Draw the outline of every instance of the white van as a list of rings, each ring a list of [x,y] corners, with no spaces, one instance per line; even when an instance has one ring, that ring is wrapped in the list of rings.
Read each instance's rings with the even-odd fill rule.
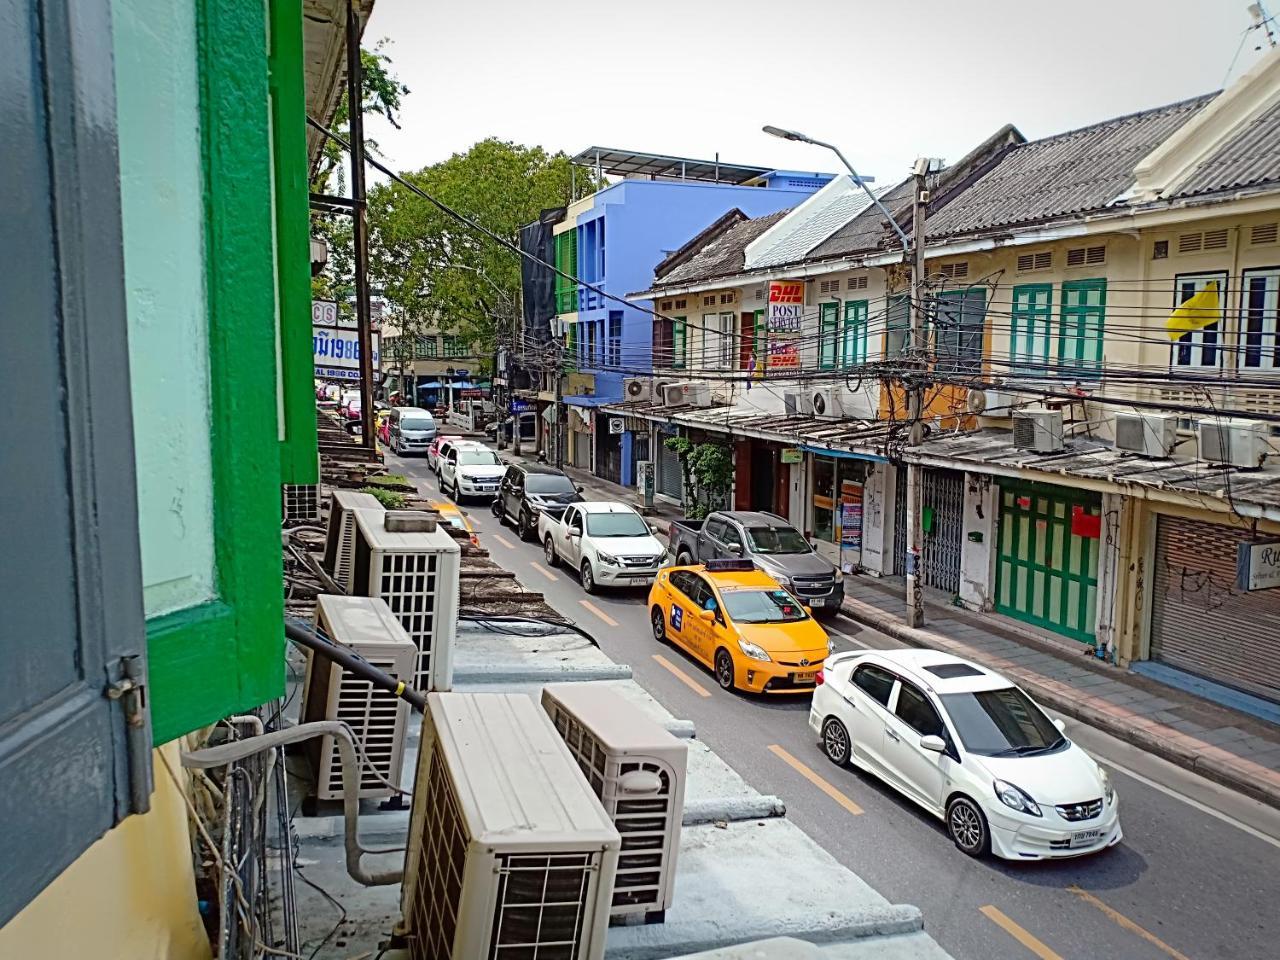
[[[388,444],[393,451],[401,456],[413,453],[426,453],[437,432],[437,425],[431,413],[425,409],[414,407],[396,407],[391,410],[388,419]]]

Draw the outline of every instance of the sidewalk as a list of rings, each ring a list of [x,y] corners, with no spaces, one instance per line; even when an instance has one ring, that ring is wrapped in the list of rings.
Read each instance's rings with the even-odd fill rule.
[[[903,620],[904,600],[900,592],[885,582],[861,575],[847,579],[843,611],[848,617],[913,646],[937,649],[986,665],[1012,678],[1042,704],[1269,805],[1280,808],[1280,727],[1081,654],[1072,655],[1069,648],[1056,649],[1052,643],[1027,639],[992,623],[992,618],[938,603],[926,603],[926,628],[909,628]]]

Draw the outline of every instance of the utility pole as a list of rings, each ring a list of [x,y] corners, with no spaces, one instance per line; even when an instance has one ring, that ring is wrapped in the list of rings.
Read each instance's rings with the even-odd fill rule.
[[[913,173],[913,191],[912,264],[910,290],[911,308],[910,339],[912,363],[908,364],[908,374],[912,379],[908,385],[907,400],[910,445],[917,445],[923,438],[924,390],[922,377],[925,363],[925,251],[924,240],[926,207],[928,202],[927,180],[928,159],[921,158],[916,161]],[[923,487],[922,468],[916,463],[907,463],[906,598],[906,624],[912,627],[922,627],[924,622],[922,551],[923,547]]]
[[[362,407],[361,414],[362,445],[372,450],[375,446],[374,423],[374,379],[368,277],[368,239],[365,176],[365,148],[363,135],[362,98],[362,69],[360,51],[360,25],[354,2],[347,3],[346,37],[347,73],[347,99],[348,103],[355,286],[360,383]]]
[[[556,469],[563,469],[564,459],[564,444],[567,439],[567,425],[564,421],[563,386],[563,376],[564,354],[563,347],[558,340],[555,352],[555,463]]]

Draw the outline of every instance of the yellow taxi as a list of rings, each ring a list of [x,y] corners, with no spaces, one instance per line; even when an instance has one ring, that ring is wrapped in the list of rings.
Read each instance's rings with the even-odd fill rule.
[[[651,626],[656,640],[673,642],[712,669],[721,688],[768,694],[809,693],[814,689],[818,673],[832,648],[828,636],[807,609],[770,576],[757,568],[749,559],[711,560],[701,565],[660,569],[649,595]]]
[[[458,529],[466,532],[472,545],[479,546],[479,540],[476,532],[469,518],[456,504],[443,500],[429,502],[430,509],[438,513],[443,521]]]

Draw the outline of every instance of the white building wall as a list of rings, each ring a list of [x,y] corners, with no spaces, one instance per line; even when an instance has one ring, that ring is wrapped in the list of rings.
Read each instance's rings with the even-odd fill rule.
[[[864,570],[876,576],[888,575],[892,571],[895,502],[896,488],[896,466],[885,463],[878,463],[869,471],[863,492],[863,540],[861,564]]]
[[[966,473],[965,480],[962,552],[959,595],[961,603],[969,609],[983,612],[994,608],[998,526],[999,488],[990,475]]]

